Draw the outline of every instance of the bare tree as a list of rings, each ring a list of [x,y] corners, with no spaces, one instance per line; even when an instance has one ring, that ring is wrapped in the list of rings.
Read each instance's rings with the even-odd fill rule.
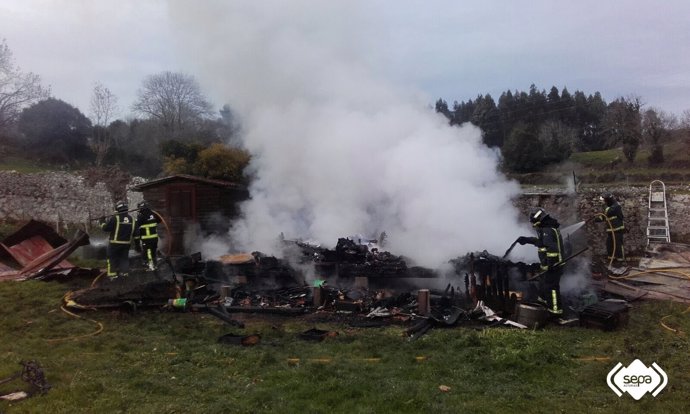
[[[633,163],[637,154],[642,136],[641,116],[640,109],[643,105],[639,97],[632,96],[627,98],[619,98],[608,105],[605,121],[605,134],[613,145],[622,144],[623,153],[629,163]]]
[[[88,144],[96,156],[95,162],[97,166],[101,166],[106,155],[112,144],[111,134],[108,129],[109,124],[118,111],[117,98],[109,89],[100,83],[96,83],[93,90],[90,105],[91,115],[94,128],[92,136]]]
[[[1,130],[16,122],[22,109],[43,99],[48,97],[50,93],[49,89],[43,87],[40,83],[40,77],[32,73],[23,73],[18,66],[15,66],[12,53],[4,38],[0,42],[0,130]]]
[[[690,129],[690,109],[688,109],[682,112],[680,123],[680,127],[684,129]]]
[[[650,155],[648,159],[650,164],[661,164],[664,160],[663,145],[671,136],[673,131],[679,128],[679,123],[677,117],[670,113],[654,108],[648,108],[642,115],[642,131],[643,137],[646,143],[650,148]]]
[[[212,114],[211,105],[202,93],[199,85],[193,76],[185,74],[166,71],[158,74],[148,76],[143,82],[142,88],[138,92],[137,99],[132,108],[136,112],[159,121],[167,132],[174,133],[195,125],[199,120]]]

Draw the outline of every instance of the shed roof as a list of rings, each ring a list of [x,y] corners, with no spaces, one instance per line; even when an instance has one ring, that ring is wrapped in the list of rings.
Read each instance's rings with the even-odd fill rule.
[[[247,191],[246,186],[232,182],[184,174],[177,174],[153,180],[129,188],[133,191],[142,191],[145,189],[162,185],[177,181],[182,181],[194,183],[205,184],[230,189],[242,191]]]

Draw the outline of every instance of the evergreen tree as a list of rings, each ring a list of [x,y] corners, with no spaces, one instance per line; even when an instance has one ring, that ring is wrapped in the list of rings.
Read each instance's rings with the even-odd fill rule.
[[[542,167],[543,161],[543,143],[538,139],[533,127],[523,123],[518,123],[511,132],[502,149],[502,153],[505,167],[510,171],[524,173],[537,171]]]
[[[449,121],[452,119],[452,116],[448,106],[447,102],[442,99],[438,99],[435,104],[435,112],[443,114],[447,119],[448,117]]]
[[[542,145],[543,149],[543,159],[542,161],[544,165],[561,162],[567,159],[572,153],[572,148],[575,135],[575,131],[566,125],[562,121],[554,120],[550,120],[540,125],[538,138]]]
[[[28,153],[34,154],[37,158],[56,163],[73,164],[91,159],[93,155],[87,144],[87,139],[91,132],[91,121],[76,108],[59,99],[47,98],[23,110],[19,118],[19,131],[24,135]]]
[[[503,143],[503,135],[501,127],[501,121],[499,112],[492,97],[488,94],[477,98],[477,104],[472,115],[471,121],[483,131],[482,137],[485,144],[490,147],[501,147]]]

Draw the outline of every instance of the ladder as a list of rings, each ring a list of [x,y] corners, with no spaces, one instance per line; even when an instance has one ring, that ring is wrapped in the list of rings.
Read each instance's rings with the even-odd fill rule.
[[[647,246],[651,241],[670,242],[670,233],[665,192],[665,184],[659,180],[655,180],[650,183],[649,188],[648,226],[647,227]]]

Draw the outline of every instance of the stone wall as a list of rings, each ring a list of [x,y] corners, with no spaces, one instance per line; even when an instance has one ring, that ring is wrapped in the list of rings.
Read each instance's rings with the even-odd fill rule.
[[[9,171],[0,171],[0,222],[12,221],[17,222],[32,219],[40,220],[55,226],[59,230],[64,230],[70,225],[85,225],[89,230],[93,225],[92,219],[112,212],[114,197],[103,182],[93,180],[93,175],[87,179],[80,175],[63,172],[50,172],[26,174]],[[619,199],[624,211],[626,228],[625,243],[626,251],[633,255],[641,255],[646,245],[648,186],[627,186],[622,187],[604,187],[579,189],[577,193],[569,193],[562,189],[544,189],[535,187],[524,191],[523,195],[514,201],[515,206],[521,210],[526,220],[528,212],[535,206],[544,207],[565,226],[586,220],[603,211],[604,206],[598,199],[603,192],[611,192]],[[672,241],[690,243],[690,186],[667,186],[667,199]],[[586,224],[585,229],[593,253],[604,253],[605,224],[591,221]],[[127,198],[132,208],[142,199],[142,194],[137,192],[127,192]],[[133,178],[128,187],[143,182],[142,178]]]
[[[91,182],[80,175],[64,172],[48,172],[24,174],[13,171],[0,171],[0,221],[11,222],[20,222],[32,219],[43,221],[54,226],[61,231],[72,225],[86,226],[87,230],[95,224],[90,220],[112,212],[114,200],[111,193],[103,182]],[[130,205],[134,205],[141,200],[141,193],[130,193],[128,195]]]
[[[624,243],[627,254],[633,256],[641,256],[647,243],[646,234],[649,191],[649,186],[626,186],[624,187],[604,187],[580,189],[577,193],[568,193],[562,190],[547,190],[534,188],[525,192],[514,204],[521,210],[526,220],[531,209],[537,206],[543,207],[554,216],[565,226],[589,219],[604,211],[605,205],[598,199],[603,193],[610,192],[618,199],[623,209],[627,231],[624,238]],[[690,241],[690,186],[667,186],[666,191],[671,241],[686,243]],[[591,220],[584,227],[593,254],[605,254],[605,223],[597,223]]]

